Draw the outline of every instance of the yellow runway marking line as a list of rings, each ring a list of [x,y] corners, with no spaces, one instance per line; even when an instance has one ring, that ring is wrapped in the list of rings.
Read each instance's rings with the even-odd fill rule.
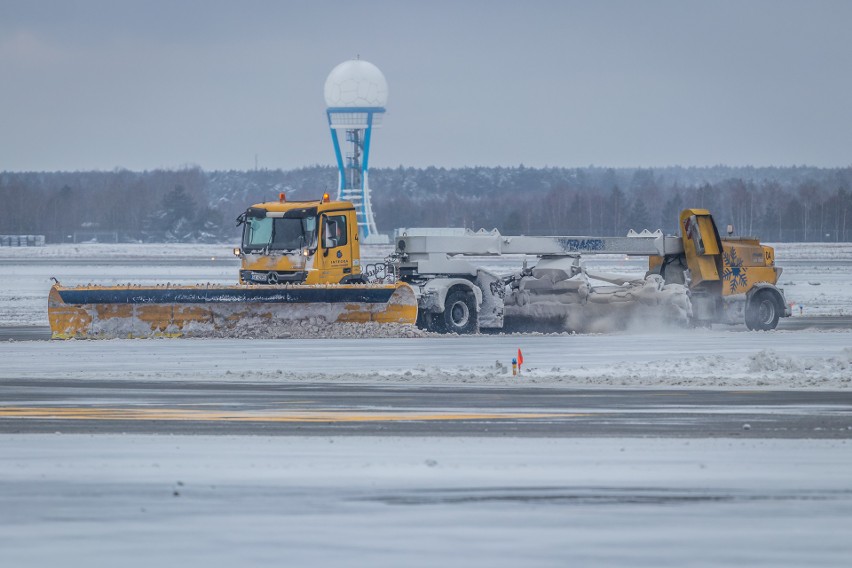
[[[209,411],[185,409],[90,408],[50,407],[0,407],[0,418],[72,420],[179,421],[283,422],[373,422],[420,421],[501,420],[590,417],[587,413],[579,413],[457,412],[428,412],[406,411],[370,412],[348,411]]]

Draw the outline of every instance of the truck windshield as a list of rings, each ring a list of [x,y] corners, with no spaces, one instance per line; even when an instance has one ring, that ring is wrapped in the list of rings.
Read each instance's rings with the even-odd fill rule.
[[[270,218],[247,217],[243,237],[243,249],[247,251],[255,251],[264,249],[288,251],[298,250],[304,247],[313,248],[315,244],[317,220],[315,216],[310,217]]]

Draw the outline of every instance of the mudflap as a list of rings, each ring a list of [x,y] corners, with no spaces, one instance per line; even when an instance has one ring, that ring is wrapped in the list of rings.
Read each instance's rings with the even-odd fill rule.
[[[339,323],[379,323],[414,324],[417,316],[417,302],[413,291],[407,284],[398,283],[390,285],[342,285],[320,286],[287,285],[277,286],[159,286],[151,287],[129,286],[85,286],[72,288],[53,285],[48,296],[48,317],[54,339],[86,338],[214,337],[246,335],[245,331],[270,326],[286,326],[308,321],[316,325]]]

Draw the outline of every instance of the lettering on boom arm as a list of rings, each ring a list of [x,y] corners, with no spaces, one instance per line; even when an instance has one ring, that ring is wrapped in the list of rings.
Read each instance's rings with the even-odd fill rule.
[[[579,252],[604,251],[604,240],[591,238],[587,239],[564,238],[560,238],[558,242],[565,252]]]

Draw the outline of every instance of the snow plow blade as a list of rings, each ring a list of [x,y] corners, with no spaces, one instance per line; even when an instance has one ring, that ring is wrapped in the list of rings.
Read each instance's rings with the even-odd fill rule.
[[[374,322],[388,324],[414,324],[417,316],[417,303],[413,290],[403,282],[391,285],[345,285],[323,286],[292,285],[272,286],[108,286],[52,287],[48,299],[48,313],[53,339],[92,338],[208,337],[251,336],[252,330],[260,331],[269,326],[284,327],[309,322],[313,325]]]

